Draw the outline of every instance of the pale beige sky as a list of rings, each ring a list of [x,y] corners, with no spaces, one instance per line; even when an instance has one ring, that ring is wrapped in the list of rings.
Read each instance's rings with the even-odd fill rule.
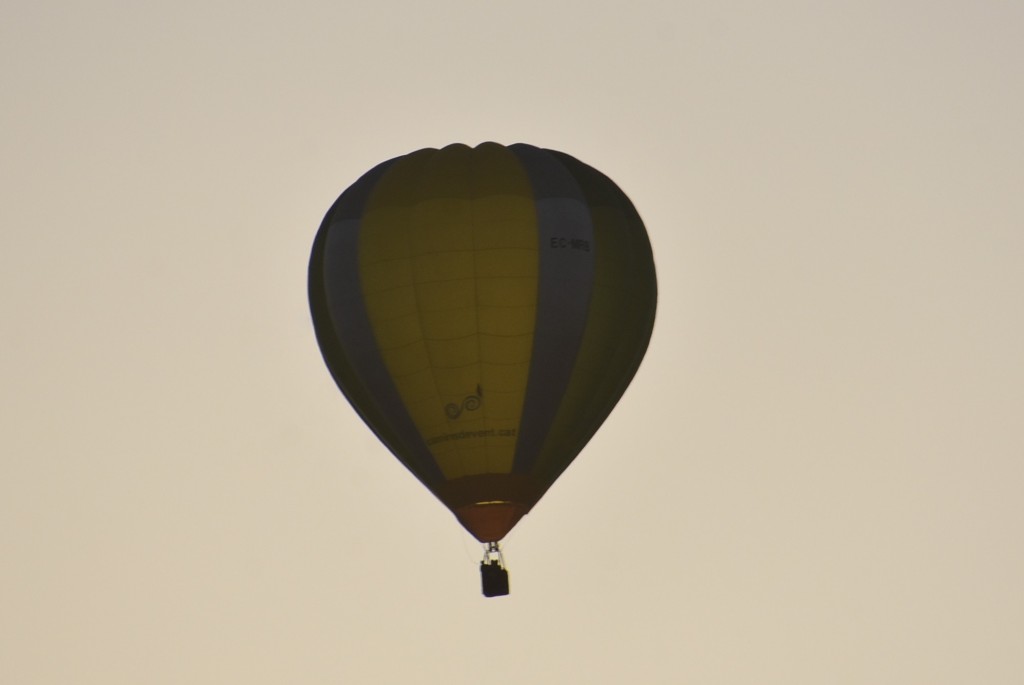
[[[0,22],[0,185],[0,334],[0,682],[16,685],[178,683],[675,683],[756,685],[1017,683],[1024,669],[1024,313],[1024,4],[1009,2],[634,2],[614,8],[591,2],[323,2],[34,3],[10,0]],[[506,542],[513,595],[490,601],[478,595],[478,546],[362,425],[334,387],[316,348],[305,298],[306,265],[313,234],[336,195],[376,162],[420,147],[522,141],[566,151],[609,174],[630,195],[648,225],[659,270],[659,316],[650,352],[621,405],[583,454]]]

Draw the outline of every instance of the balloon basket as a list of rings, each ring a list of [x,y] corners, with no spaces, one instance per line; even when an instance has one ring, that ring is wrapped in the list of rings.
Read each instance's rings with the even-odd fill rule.
[[[504,596],[509,594],[509,577],[508,572],[504,565],[503,557],[497,542],[490,542],[480,563],[483,596],[488,597]]]

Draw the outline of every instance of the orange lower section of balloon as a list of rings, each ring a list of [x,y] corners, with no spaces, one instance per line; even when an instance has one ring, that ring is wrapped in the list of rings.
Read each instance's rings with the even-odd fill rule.
[[[464,506],[454,510],[455,515],[463,526],[480,542],[495,542],[501,540],[529,510],[526,506],[511,502],[491,502]]]
[[[461,524],[480,542],[497,542],[504,538],[523,516],[527,514],[543,493],[532,476],[513,473],[501,474],[482,474],[460,478],[441,484],[436,493],[442,501],[455,515]]]

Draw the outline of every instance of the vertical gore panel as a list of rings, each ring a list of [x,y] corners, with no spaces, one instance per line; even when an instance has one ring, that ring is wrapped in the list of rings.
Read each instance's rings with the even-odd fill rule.
[[[538,224],[538,244],[540,248],[537,321],[524,408],[515,458],[515,472],[530,472],[542,450],[568,386],[586,323],[594,275],[595,248],[592,223],[583,193],[576,181],[557,159],[546,151],[522,143],[510,147],[525,167],[533,188]]]
[[[600,427],[628,386],[644,355],[653,325],[656,302],[656,281],[650,245],[641,219],[624,193],[603,174],[567,155],[552,152],[576,178],[586,197],[593,220],[596,249],[594,286],[585,330],[569,386],[537,465],[537,476],[552,482]]]
[[[536,305],[537,256],[536,225],[529,182],[514,156],[501,146],[491,144],[473,150],[462,145],[418,152],[399,162],[378,185],[365,211],[360,244],[359,268],[370,324],[384,363],[413,425],[446,479],[510,471],[528,372]]]
[[[353,405],[362,410],[364,419],[392,452],[430,487],[441,481],[441,475],[424,443],[410,421],[381,358],[370,324],[358,275],[358,261],[362,213],[374,192],[374,186],[401,163],[400,158],[371,171],[340,198],[324,223],[325,235],[321,244],[320,261],[314,268],[320,273],[331,273],[331,278],[322,280],[331,330],[326,334],[334,338],[344,359],[329,359],[328,363],[346,394],[353,400]]]

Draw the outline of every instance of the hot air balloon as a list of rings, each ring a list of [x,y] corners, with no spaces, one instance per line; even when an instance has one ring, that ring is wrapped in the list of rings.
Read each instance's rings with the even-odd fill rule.
[[[642,221],[627,196],[605,175],[564,153],[523,144],[484,143],[474,148],[459,144],[413,152],[379,164],[346,189],[328,211],[315,238],[309,269],[309,297],[315,333],[326,365],[346,398],[380,440],[456,517],[487,548],[481,566],[485,596],[508,594],[508,578],[498,543],[536,503],[592,437],[629,385],[648,346],[656,310],[656,278],[650,244]]]

